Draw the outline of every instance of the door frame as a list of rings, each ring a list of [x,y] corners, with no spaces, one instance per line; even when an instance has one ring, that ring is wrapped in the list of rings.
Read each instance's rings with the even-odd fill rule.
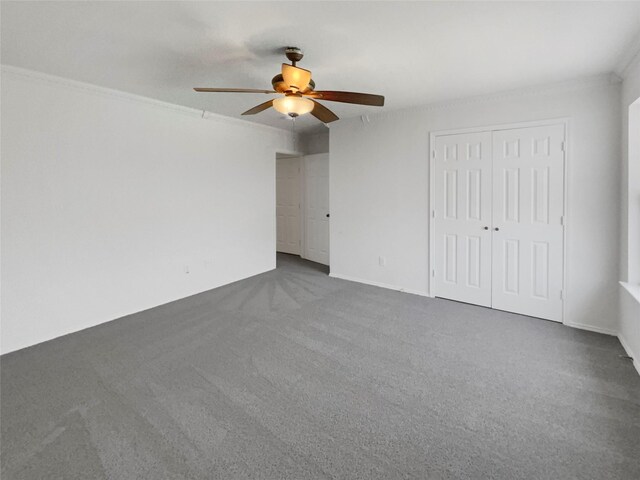
[[[568,116],[550,119],[500,124],[455,129],[439,130],[429,132],[429,206],[428,210],[429,220],[429,233],[428,246],[429,250],[428,267],[428,296],[434,298],[437,293],[434,279],[435,265],[435,244],[436,240],[435,221],[435,148],[436,137],[450,135],[481,132],[556,125],[563,125],[564,129],[563,202],[563,242],[562,283],[562,323],[565,324],[566,314],[566,300],[568,296],[566,279],[567,265],[567,232],[571,225],[567,215],[568,211],[568,193],[569,189],[568,178],[570,151],[570,128],[571,120]]]

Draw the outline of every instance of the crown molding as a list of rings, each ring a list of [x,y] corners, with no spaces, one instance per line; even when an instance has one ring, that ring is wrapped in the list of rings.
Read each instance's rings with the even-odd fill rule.
[[[212,112],[174,104],[118,90],[78,81],[6,64],[0,64],[0,71],[2,75],[8,74],[28,80],[49,84],[93,95],[166,110],[176,113],[222,123],[235,124],[239,126],[259,129],[278,133],[291,135],[291,131],[268,125],[260,124],[241,119],[222,115]]]
[[[567,81],[522,88],[475,96],[458,98],[444,101],[393,109],[345,119],[349,121],[361,120],[363,124],[368,123],[377,119],[395,118],[409,114],[416,114],[454,108],[469,105],[474,105],[527,97],[544,96],[567,92],[572,92],[618,85],[623,80],[614,73],[605,73],[592,76],[575,79]]]

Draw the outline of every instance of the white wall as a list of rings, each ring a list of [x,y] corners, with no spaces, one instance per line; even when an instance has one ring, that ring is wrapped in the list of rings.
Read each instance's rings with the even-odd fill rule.
[[[567,245],[566,323],[609,333],[616,332],[618,305],[618,240],[620,125],[620,84],[611,83],[608,75],[566,84],[418,108],[371,115],[369,124],[359,119],[343,120],[331,126],[330,144],[331,206],[331,271],[334,275],[426,295],[429,287],[429,232],[428,219],[429,197],[429,132],[441,130],[570,117],[569,138]],[[378,256],[386,257],[386,267],[379,266]]]
[[[293,144],[290,133],[218,116],[201,119],[201,112],[13,68],[3,66],[1,93],[2,137],[2,349],[4,353],[238,280],[275,268],[275,151],[290,151]]]
[[[329,152],[329,137],[330,131],[323,124],[318,131],[315,130],[310,132],[301,134],[300,137],[301,149],[304,153],[309,155]]]

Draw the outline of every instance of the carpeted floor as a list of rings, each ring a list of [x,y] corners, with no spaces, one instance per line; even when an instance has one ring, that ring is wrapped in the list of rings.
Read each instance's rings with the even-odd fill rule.
[[[277,270],[1,357],[1,479],[380,479],[640,479],[640,379],[616,338],[568,328],[559,324],[440,299],[431,299],[330,278],[322,266],[279,254]]]

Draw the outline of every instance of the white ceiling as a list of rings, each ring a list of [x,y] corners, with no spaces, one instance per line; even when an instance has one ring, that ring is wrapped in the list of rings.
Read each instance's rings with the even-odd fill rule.
[[[640,33],[640,2],[268,2],[1,2],[1,62],[234,117],[269,97],[258,94],[209,94],[192,92],[194,86],[270,88],[270,81],[286,58],[281,54],[284,45],[300,46],[306,54],[299,66],[312,70],[318,89],[355,91],[384,94],[387,110],[555,82],[613,71],[628,60]],[[324,102],[342,118],[372,113],[378,108]],[[290,128],[289,120],[271,109],[255,116],[242,118],[283,128]],[[320,123],[309,115],[298,119],[298,129],[315,128]]]

